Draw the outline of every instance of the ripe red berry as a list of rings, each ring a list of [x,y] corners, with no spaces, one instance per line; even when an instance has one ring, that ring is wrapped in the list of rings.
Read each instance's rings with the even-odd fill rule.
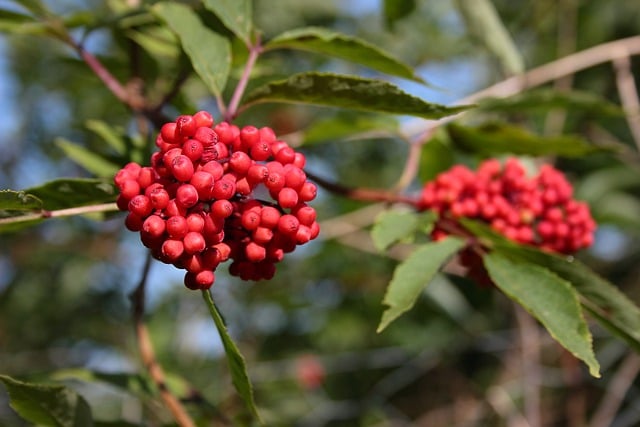
[[[189,208],[195,205],[199,199],[197,188],[190,184],[184,184],[179,186],[176,192],[176,199],[177,204],[186,208]]]
[[[184,236],[183,240],[183,244],[185,252],[189,254],[192,254],[200,252],[204,250],[206,246],[205,240],[202,234],[198,232],[190,231]]]
[[[173,158],[172,163],[171,169],[175,178],[179,181],[184,182],[188,182],[194,174],[194,167],[193,163],[190,158],[185,155],[181,154]]]

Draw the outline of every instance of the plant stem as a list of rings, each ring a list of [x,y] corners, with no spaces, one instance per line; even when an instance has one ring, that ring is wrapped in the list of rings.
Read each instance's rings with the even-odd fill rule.
[[[249,55],[244,69],[232,96],[227,109],[224,115],[226,121],[231,122],[237,114],[239,105],[249,80],[251,72],[259,56],[262,52],[262,47],[259,39],[257,39],[255,43],[249,47]]]
[[[0,225],[43,219],[59,217],[70,216],[92,213],[115,211],[118,210],[116,203],[106,203],[103,204],[84,206],[48,211],[50,210],[42,210],[38,212],[22,215],[4,218],[0,218]]]
[[[137,341],[142,361],[149,374],[156,385],[162,399],[172,414],[178,425],[182,427],[195,427],[195,424],[179,400],[171,393],[166,384],[164,371],[156,358],[155,353],[149,332],[144,321],[144,307],[145,287],[152,259],[149,253],[145,262],[142,277],[137,287],[130,297],[132,302],[133,316]]]
[[[384,190],[363,188],[350,188],[321,178],[307,171],[307,176],[321,187],[333,193],[355,200],[373,202],[403,203],[413,206],[417,206],[419,202],[417,199],[407,196]]]

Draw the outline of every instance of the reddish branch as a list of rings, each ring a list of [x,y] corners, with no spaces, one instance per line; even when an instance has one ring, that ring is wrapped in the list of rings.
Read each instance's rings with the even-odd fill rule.
[[[171,392],[166,385],[165,374],[161,366],[157,361],[149,332],[144,321],[144,303],[146,282],[151,262],[151,255],[149,254],[146,260],[142,277],[138,286],[131,296],[136,337],[142,361],[149,374],[156,385],[162,399],[172,414],[178,425],[182,427],[195,427],[195,424],[181,403]]]

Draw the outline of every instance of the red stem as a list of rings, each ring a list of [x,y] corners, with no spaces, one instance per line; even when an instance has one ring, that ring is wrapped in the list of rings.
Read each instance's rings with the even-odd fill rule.
[[[249,55],[242,74],[235,89],[226,111],[224,115],[227,122],[231,122],[237,115],[241,99],[245,91],[252,71],[259,56],[263,50],[259,38],[255,43],[255,44],[249,47]]]

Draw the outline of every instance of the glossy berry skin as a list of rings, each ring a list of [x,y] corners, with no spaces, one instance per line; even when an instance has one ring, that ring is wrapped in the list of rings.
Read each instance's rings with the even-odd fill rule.
[[[420,208],[435,210],[442,221],[453,221],[462,217],[471,218],[485,222],[505,236],[520,243],[532,245],[548,251],[571,254],[592,244],[595,225],[587,205],[572,198],[573,189],[562,173],[550,165],[543,165],[536,176],[528,178],[522,164],[516,158],[509,158],[503,165],[495,159],[484,161],[475,172],[463,166],[458,165],[439,175],[423,187]],[[448,233],[441,227],[436,226],[432,234],[440,238]]]
[[[152,154],[149,167],[133,163],[126,164],[113,178],[120,193],[117,200],[118,209],[129,212],[124,223],[129,230],[140,233],[140,239],[156,259],[185,270],[184,283],[188,289],[208,289],[215,281],[215,271],[220,264],[230,260],[230,272],[244,280],[270,279],[276,273],[275,265],[298,246],[316,238],[319,232],[315,210],[306,203],[316,198],[317,187],[307,180],[303,169],[305,156],[277,138],[272,129],[265,127],[246,126],[241,129],[226,122],[215,124],[211,113],[200,111],[193,115],[181,115],[173,122],[164,124],[154,142],[160,150]],[[265,199],[265,195],[271,195],[272,200]],[[573,218],[580,218],[578,211]]]

